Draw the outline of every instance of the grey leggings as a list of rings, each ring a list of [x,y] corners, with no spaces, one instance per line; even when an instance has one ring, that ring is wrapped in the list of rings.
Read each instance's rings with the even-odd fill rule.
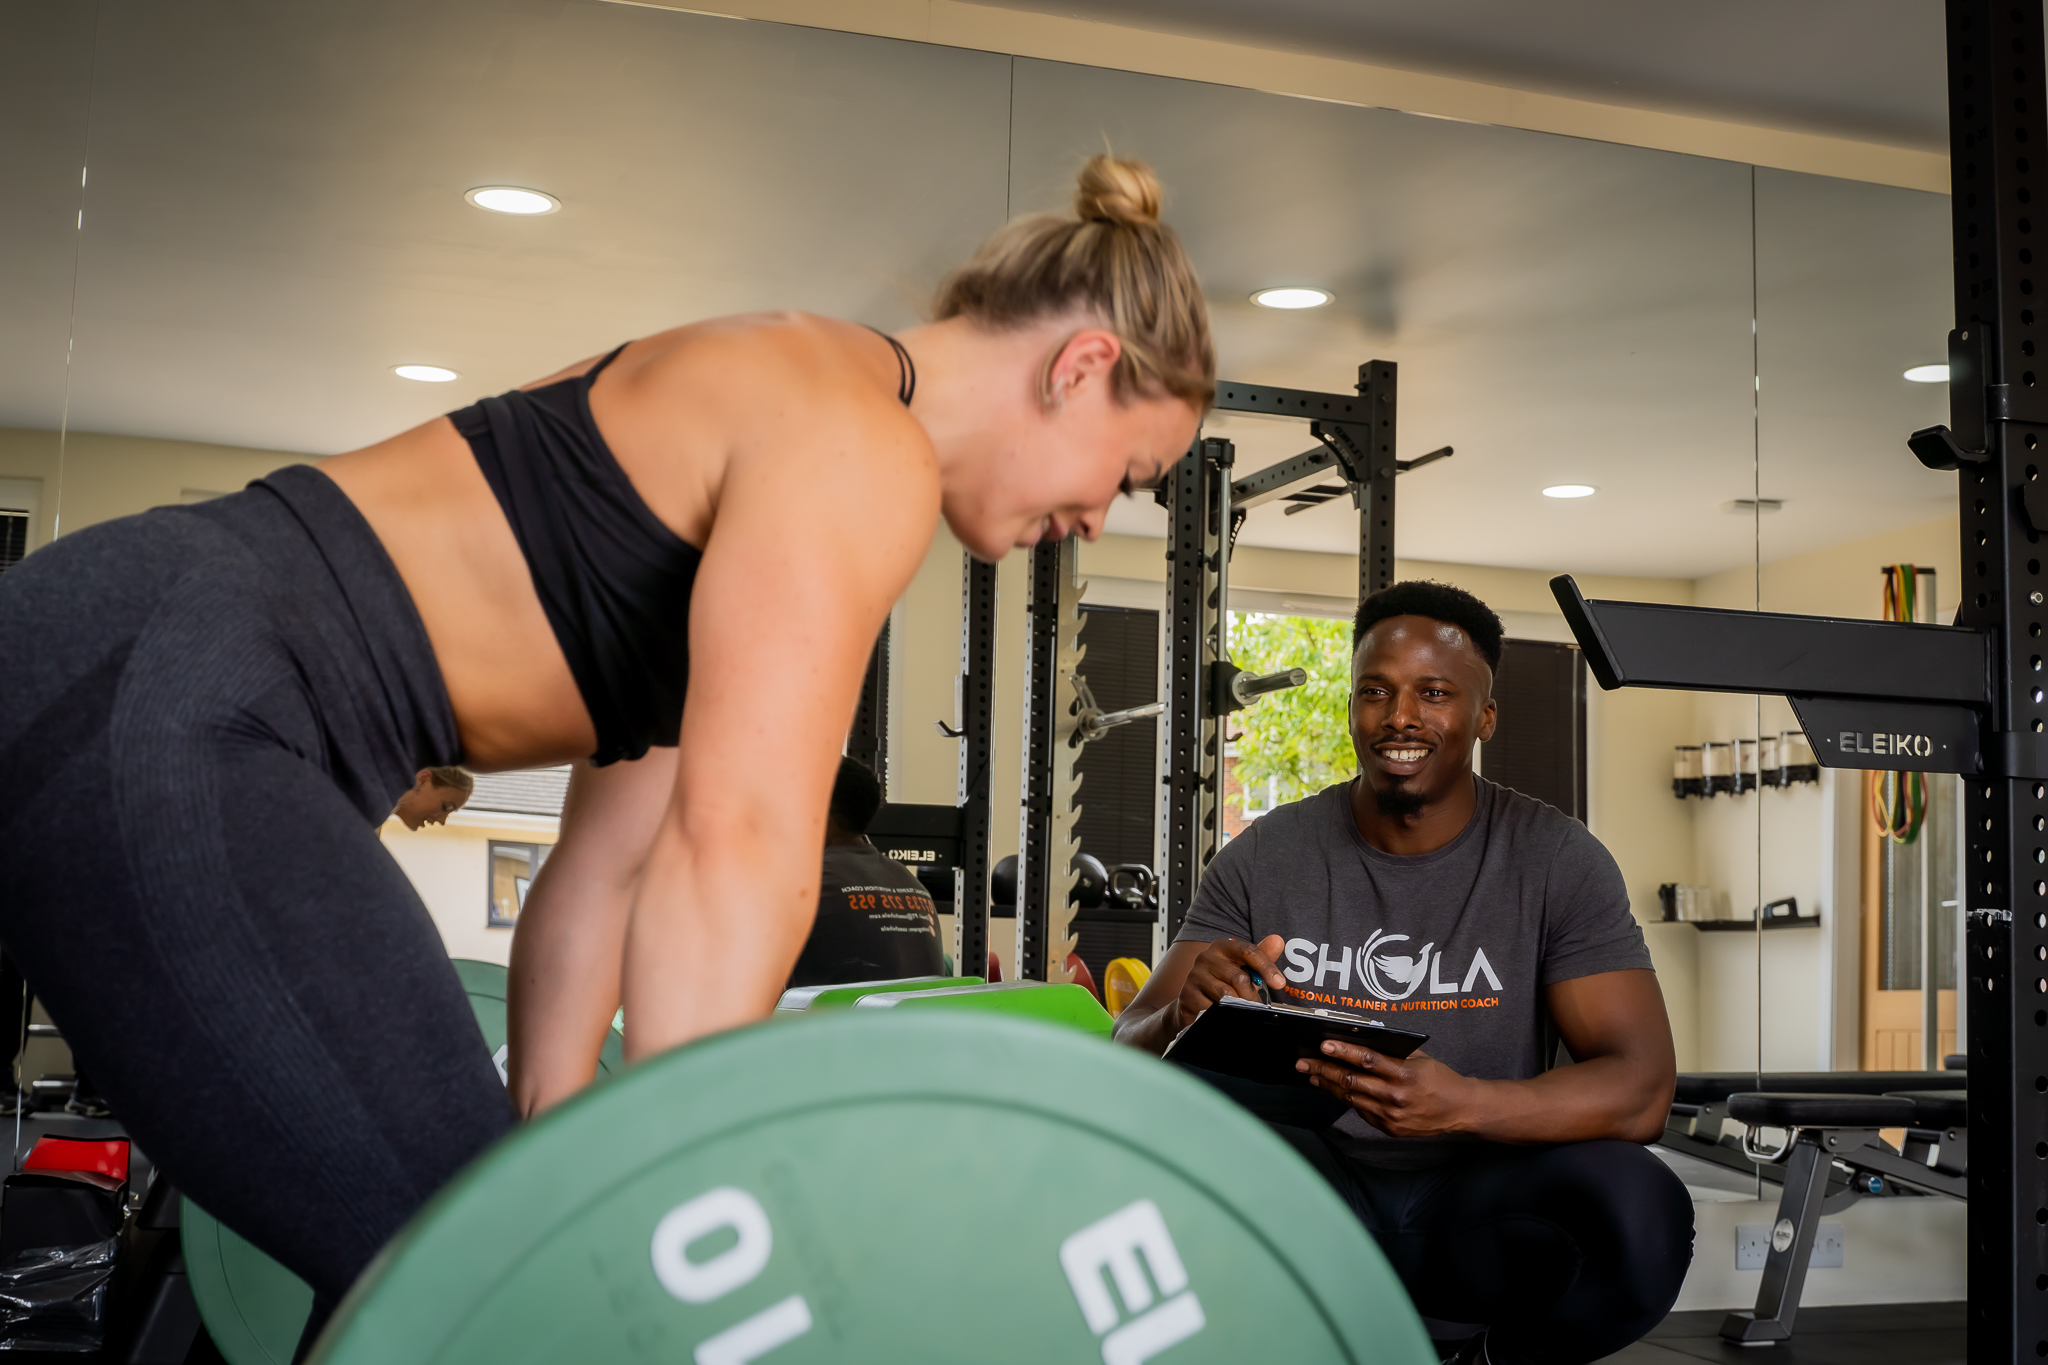
[[[437,667],[404,585],[365,521],[325,475],[296,466],[235,495],[193,508],[165,508],[76,532],[0,577],[0,937],[124,1126],[180,1189],[300,1275],[330,1305],[416,1209],[513,1122],[511,1108],[428,913],[373,831],[418,767],[456,762],[458,743]]]

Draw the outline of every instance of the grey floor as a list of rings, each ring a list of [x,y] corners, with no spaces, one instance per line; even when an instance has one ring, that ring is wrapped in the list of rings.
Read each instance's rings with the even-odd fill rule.
[[[1965,1357],[1965,1304],[1958,1302],[1803,1308],[1797,1316],[1793,1340],[1773,1346],[1740,1347],[1721,1341],[1717,1331],[1725,1315],[1721,1310],[1673,1313],[1645,1339],[1607,1359],[1610,1365],[1684,1365],[1690,1361],[1742,1362],[1746,1365],[1961,1365]],[[1685,1182],[1697,1203],[1752,1198],[1758,1193],[1755,1178],[1661,1148],[1653,1148]],[[1765,1198],[1775,1198],[1777,1187],[1769,1186]]]
[[[1685,1312],[1672,1314],[1644,1340],[1606,1359],[1609,1365],[1686,1365],[1690,1361],[1742,1362],[1746,1365],[1962,1365],[1965,1358],[1965,1305],[1960,1302],[1807,1308],[1798,1313],[1793,1340],[1773,1346],[1743,1347],[1723,1342],[1717,1335],[1723,1312]]]

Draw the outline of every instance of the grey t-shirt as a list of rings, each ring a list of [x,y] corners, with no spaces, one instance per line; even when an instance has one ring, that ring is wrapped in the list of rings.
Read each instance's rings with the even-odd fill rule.
[[[1490,1079],[1522,1079],[1538,1075],[1541,987],[1598,973],[1652,967],[1641,931],[1630,912],[1625,883],[1611,855],[1582,824],[1547,804],[1476,777],[1477,799],[1472,821],[1447,846],[1422,856],[1394,856],[1373,848],[1360,835],[1350,809],[1348,782],[1268,812],[1219,851],[1203,877],[1178,941],[1259,940],[1275,933],[1287,941],[1281,962],[1291,1004],[1350,1012],[1431,1035],[1424,1050],[1461,1074]],[[1432,1155],[1413,1140],[1395,1140],[1348,1111],[1332,1133],[1355,1158],[1389,1166],[1428,1164]]]

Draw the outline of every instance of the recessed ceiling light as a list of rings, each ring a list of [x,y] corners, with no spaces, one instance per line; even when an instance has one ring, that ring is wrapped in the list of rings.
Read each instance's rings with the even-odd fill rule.
[[[402,378],[421,382],[436,383],[451,382],[459,377],[457,372],[443,367],[428,365],[405,364],[392,367],[395,374]]]
[[[560,210],[560,202],[552,196],[535,190],[504,186],[488,186],[468,190],[464,197],[472,205],[494,212],[525,216],[548,214]]]
[[[1257,291],[1251,297],[1253,302],[1264,307],[1288,310],[1308,309],[1325,305],[1332,300],[1333,295],[1325,290],[1307,287],[1277,287]]]
[[[1541,492],[1546,497],[1560,499],[1573,499],[1591,496],[1597,491],[1594,486],[1581,484],[1560,484],[1543,488]]]
[[[1912,367],[1903,372],[1903,377],[1910,382],[1926,384],[1947,383],[1949,378],[1949,367],[1945,364],[1930,364]]]

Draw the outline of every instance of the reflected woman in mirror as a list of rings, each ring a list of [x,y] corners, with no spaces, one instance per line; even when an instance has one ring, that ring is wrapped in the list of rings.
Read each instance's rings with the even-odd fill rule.
[[[474,792],[474,777],[458,765],[421,768],[415,775],[414,783],[398,800],[390,814],[410,831],[417,831],[427,825],[445,824],[449,816],[462,809]]]
[[[1074,533],[1093,539],[1117,493],[1153,482],[1187,449],[1214,391],[1213,351],[1200,287],[1144,166],[1097,156],[1081,173],[1074,215],[1024,218],[1000,230],[942,287],[931,322],[895,336],[801,312],[721,318],[645,337],[367,448],[276,473],[236,495],[87,527],[33,556],[0,580],[0,935],[132,1134],[184,1192],[307,1280],[329,1305],[419,1205],[511,1124],[585,1084],[621,1001],[629,1056],[640,1058],[767,1015],[803,946],[816,905],[828,793],[874,639],[944,522],[980,558]],[[423,766],[488,771],[575,762],[560,843],[524,912],[516,943],[512,1099],[507,1097],[431,919],[372,831]]]

